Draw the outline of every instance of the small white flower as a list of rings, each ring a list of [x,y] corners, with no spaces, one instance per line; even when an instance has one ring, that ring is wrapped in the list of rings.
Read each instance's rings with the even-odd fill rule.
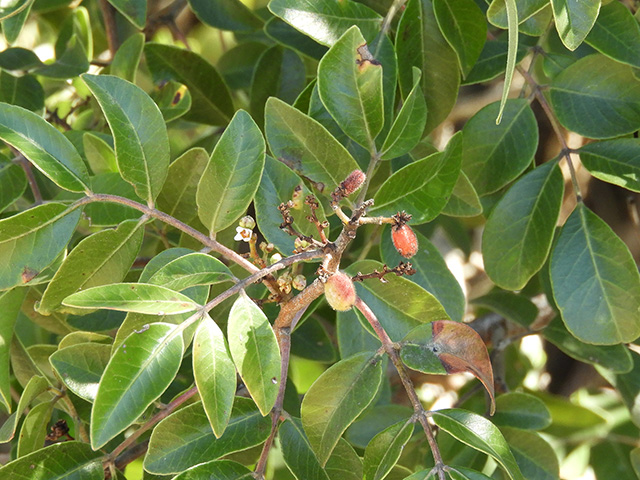
[[[234,240],[239,241],[250,242],[253,233],[251,229],[238,226],[236,229],[237,234],[235,235]]]

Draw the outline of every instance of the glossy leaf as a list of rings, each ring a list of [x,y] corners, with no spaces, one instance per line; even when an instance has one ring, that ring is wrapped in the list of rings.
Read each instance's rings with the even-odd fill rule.
[[[26,189],[28,182],[23,169],[18,165],[0,160],[0,212],[1,212],[20,198]]]
[[[564,45],[571,51],[575,50],[584,40],[593,26],[599,13],[601,3],[600,0],[589,0],[582,2],[574,0],[551,0],[556,27],[556,29]]]
[[[401,109],[394,121],[381,149],[380,159],[385,160],[392,159],[403,155],[415,147],[421,138],[426,123],[427,113],[426,105],[420,84],[421,72],[415,66],[413,70],[414,79],[414,83],[413,87],[404,101]]]
[[[204,23],[213,27],[223,30],[228,30],[242,32],[255,30],[261,27],[262,23],[258,17],[254,15],[252,11],[239,0],[189,0],[189,5],[194,14]]]
[[[554,318],[548,326],[542,331],[546,340],[552,343],[566,354],[573,358],[585,363],[601,366],[610,370],[615,373],[623,373],[630,372],[633,367],[632,357],[627,346],[622,344],[605,346],[601,345],[593,345],[586,343],[580,341],[567,330],[560,318]]]
[[[135,26],[139,29],[143,29],[146,23],[147,7],[147,2],[144,0],[108,0],[113,7]]]
[[[456,0],[452,1],[438,0],[433,0],[434,13],[440,30],[447,41],[456,53],[463,76],[468,74],[479,57],[485,42],[487,34],[486,22],[482,11],[473,0]]]
[[[512,427],[520,429],[533,430],[542,430],[551,424],[551,418],[550,413],[543,402],[535,396],[524,393],[516,392],[502,394],[496,398],[496,411],[491,421],[499,427]]]
[[[528,479],[551,480],[555,480],[559,478],[559,465],[557,455],[553,447],[538,434],[530,431],[525,431],[515,428],[503,427],[501,430],[517,462],[524,477]]]
[[[160,422],[154,429],[151,436],[148,452],[144,460],[144,467],[147,472],[159,474],[175,474],[197,464],[211,461],[233,452],[244,450],[263,443],[269,434],[271,422],[270,418],[263,417],[251,399],[236,397],[228,428],[220,439],[216,439],[201,403],[190,405],[175,412]]]
[[[92,309],[98,308],[159,315],[183,313],[195,310],[200,307],[189,298],[182,294],[161,286],[141,283],[119,283],[89,288],[69,296],[61,303],[65,305],[79,308]]]
[[[147,43],[144,48],[148,66],[153,78],[154,82],[159,83],[170,80],[174,80],[187,86],[192,97],[192,107],[184,118],[188,120],[213,125],[227,125],[234,113],[233,103],[228,89],[217,70],[201,56],[193,52],[172,46],[155,43]]]
[[[585,168],[595,177],[606,182],[614,184],[635,192],[640,192],[640,140],[629,138],[622,138],[613,140],[590,143],[580,148],[580,159]]]
[[[551,103],[560,123],[568,129],[587,137],[600,139],[614,137],[633,132],[640,128],[640,81],[633,74],[630,66],[621,64],[599,54],[595,54],[582,58],[569,66],[552,81],[549,93]],[[597,116],[592,112],[598,112]]]
[[[398,77],[401,89],[405,96],[413,87],[413,78],[412,67],[418,67],[422,72],[421,85],[425,98],[428,114],[427,122],[424,133],[430,132],[445,119],[455,104],[460,83],[460,70],[457,55],[447,42],[441,33],[436,20],[431,2],[427,0],[408,0],[397,28],[396,40],[396,51],[398,58]]]
[[[206,314],[196,331],[193,343],[193,369],[195,381],[202,401],[203,406],[216,437],[220,438],[230,420],[236,388],[236,370],[229,353],[226,341],[222,332],[216,323]]]
[[[0,312],[2,312],[2,320],[0,323],[0,403],[9,414],[12,410],[10,376],[10,347],[16,321],[26,293],[26,289],[16,288],[5,292],[0,292]]]
[[[640,324],[637,320],[640,309],[640,276],[628,248],[606,223],[580,203],[563,226],[551,257],[550,272],[554,297],[566,326],[571,333],[583,342],[601,345],[610,345],[635,340],[640,334]]]
[[[474,413],[458,409],[445,409],[432,412],[432,418],[436,425],[463,443],[492,457],[506,472],[512,480],[525,480],[506,441],[498,429],[487,419]]]
[[[198,216],[207,229],[213,234],[231,225],[238,217],[244,213],[251,202],[258,187],[264,166],[265,152],[265,142],[259,129],[247,112],[240,110],[236,114],[216,145],[198,185],[196,197],[198,208]]]
[[[172,381],[178,370],[182,359],[183,349],[182,336],[173,334],[175,326],[163,323],[153,323],[146,330],[132,333],[113,355],[102,376],[91,414],[91,444],[94,449],[100,448],[134,422],[164,391]]]
[[[324,45],[331,46],[353,25],[358,26],[366,40],[371,41],[379,32],[383,19],[375,12],[366,6],[351,0],[345,0],[338,2],[318,2],[306,0],[302,2],[295,0],[271,0],[268,5],[271,12],[303,33]]]
[[[44,90],[42,86],[34,76],[30,75],[25,75],[16,77],[5,71],[0,71],[0,102],[4,102],[18,106],[33,111],[37,111],[44,108]]]
[[[414,430],[414,422],[404,420],[389,427],[374,437],[368,445],[364,454],[364,478],[374,480],[380,480],[386,477],[397,462],[401,454],[404,447],[409,440]]]
[[[199,480],[205,478],[214,478],[217,480],[250,480],[252,478],[252,472],[244,466],[238,463],[228,460],[217,460],[210,462],[204,463],[190,468],[173,478],[173,480]]]
[[[311,38],[292,27],[290,24],[285,22],[278,17],[272,17],[265,25],[264,29],[267,36],[273,39],[277,42],[284,45],[312,58],[319,60],[325,54],[328,49]]]
[[[144,46],[144,42],[145,38],[143,33],[135,33],[123,42],[117,50],[111,63],[109,72],[113,75],[130,82],[135,83],[136,74]]]
[[[485,270],[493,282],[504,289],[519,290],[523,288],[534,274],[542,268],[549,253],[564,193],[564,180],[558,164],[554,162],[548,162],[521,177],[508,192],[504,195],[493,209],[488,219],[483,233],[482,248]]]
[[[267,415],[275,403],[280,381],[280,370],[281,358],[275,334],[267,318],[260,308],[243,292],[236,301],[230,311],[227,329],[227,333],[231,355],[238,371],[247,389],[263,415]]]
[[[505,0],[508,28],[508,45],[507,60],[505,74],[505,81],[503,85],[503,89],[498,112],[496,119],[496,125],[500,124],[504,115],[515,69],[519,38],[518,37],[518,22],[517,5],[515,0]]]
[[[138,87],[131,83],[116,77],[104,75],[83,75],[83,79],[98,101],[110,126],[114,138],[116,158],[121,175],[125,180],[133,185],[139,197],[145,200],[151,206],[159,193],[166,178],[169,165],[169,142],[163,118],[156,104]]]
[[[615,60],[636,67],[640,67],[640,27],[633,15],[625,5],[619,2],[611,2],[602,6],[596,21],[585,41],[597,50]]]
[[[300,420],[292,417],[286,420],[280,427],[278,431],[278,437],[282,446],[282,453],[286,464],[297,480],[330,480],[330,478],[317,459],[305,434]]]
[[[102,375],[110,359],[111,345],[106,345],[94,343],[82,343],[59,349],[50,356],[49,360],[53,368],[66,387],[76,395],[90,402],[94,402]]]
[[[193,286],[200,285],[207,285],[230,281],[233,279],[233,275],[226,265],[216,258],[204,253],[193,252],[186,254],[168,262],[152,274],[148,281],[149,283],[162,286],[177,291],[181,291]]]
[[[357,293],[374,312],[387,332],[394,341],[399,341],[413,328],[420,324],[449,318],[443,307],[433,295],[417,284],[403,277],[386,276],[387,283],[366,281],[356,284]],[[372,260],[356,261],[345,270],[350,274],[355,275],[359,272],[365,273],[382,270],[382,264]]]
[[[43,376],[36,375],[31,377],[22,392],[16,410],[8,417],[0,428],[0,443],[7,443],[14,437],[17,426],[22,414],[32,401],[40,395],[48,390],[49,384]]]
[[[489,480],[491,478],[477,471],[462,467],[455,466],[448,472],[451,480]],[[427,478],[430,480],[435,480],[435,476]],[[411,477],[405,480],[415,480]]]
[[[517,12],[519,28],[522,29],[522,24],[545,8],[550,3],[545,0],[522,0],[517,3]],[[506,5],[504,0],[493,0],[490,5],[487,11],[487,20],[493,25],[503,29],[508,29],[508,23]]]
[[[382,66],[372,55],[366,46],[366,41],[356,26],[348,29],[323,57],[318,66],[318,91],[323,104],[339,126],[348,136],[371,152],[374,140],[382,128],[384,121],[382,86]]]
[[[105,477],[102,465],[103,452],[94,452],[88,444],[76,441],[70,441],[54,444],[8,463],[0,468],[0,473],[3,477],[18,480],[55,480],[64,478],[66,480],[101,480]]]
[[[302,423],[309,442],[321,466],[325,465],[344,431],[373,400],[381,383],[383,362],[376,356],[372,357],[371,352],[363,352],[335,364],[323,373],[314,383],[308,391],[303,400],[301,408]]]
[[[465,297],[460,285],[448,268],[444,259],[436,247],[432,244],[430,240],[419,232],[415,232],[418,242],[418,252],[409,260],[417,273],[408,278],[422,287],[434,296],[442,305],[451,319],[457,321],[462,321],[465,309]],[[383,234],[381,242],[381,256],[384,263],[391,266],[398,265],[400,261],[407,261],[397,251],[392,243],[388,227]]]
[[[443,208],[442,213],[449,216],[464,217],[470,217],[480,215],[483,210],[482,204],[480,202],[478,195],[470,181],[465,173],[461,171],[454,186],[447,205]]]
[[[75,192],[88,191],[89,176],[81,157],[71,143],[60,132],[41,117],[30,111],[18,106],[0,103],[0,139],[13,147],[21,153],[39,170],[60,187]]]
[[[68,243],[80,218],[81,212],[80,208],[69,212],[66,205],[55,203],[47,203],[22,212],[0,221],[0,257],[4,265],[0,272],[0,290],[5,290],[28,282],[55,260]]]
[[[53,404],[50,402],[44,402],[36,405],[31,408],[25,417],[21,427],[18,439],[17,452],[17,458],[22,457],[36,451],[42,447],[42,439],[47,435],[47,426],[51,418],[53,410]]]
[[[418,224],[433,220],[442,210],[446,205],[459,175],[463,140],[462,134],[456,134],[451,138],[444,152],[436,153],[418,161],[409,164],[396,172],[386,180],[374,196],[374,205],[370,210],[372,215],[390,216],[400,211],[404,210],[412,215],[411,224]]]
[[[117,229],[100,231],[82,240],[65,259],[46,289],[38,308],[39,313],[46,315],[61,308],[63,299],[77,291],[91,287],[122,281],[136,258],[142,242],[144,229],[143,225],[136,221],[132,220],[120,225]]]
[[[267,102],[265,112],[265,134],[273,155],[303,177],[309,179],[321,192],[330,193],[354,170],[359,168],[347,150],[318,122],[298,110],[275,98],[270,98]]]
[[[538,129],[536,120],[527,100],[520,99],[507,101],[500,125],[496,125],[494,120],[498,114],[499,107],[498,103],[493,103],[483,108],[466,123],[463,129],[462,168],[480,196],[495,192],[519,176],[531,164],[538,145]]]
[[[493,370],[485,344],[477,332],[467,325],[458,322],[438,320],[426,325],[420,325],[409,332],[402,341],[400,355],[404,364],[410,368],[424,373],[435,374],[449,374],[463,372],[469,372],[481,381],[491,398],[491,415],[495,410],[495,398],[494,391]]]

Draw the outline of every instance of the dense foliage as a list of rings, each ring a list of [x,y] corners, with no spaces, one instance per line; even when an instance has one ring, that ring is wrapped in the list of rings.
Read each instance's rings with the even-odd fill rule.
[[[14,0],[0,4],[4,48],[0,55],[0,404],[3,413],[0,441],[8,446],[0,478],[32,480],[126,478],[130,479],[469,480],[631,479],[640,474],[640,349],[639,211],[636,202],[640,186],[640,29],[634,8],[623,2],[544,0],[246,0]]]

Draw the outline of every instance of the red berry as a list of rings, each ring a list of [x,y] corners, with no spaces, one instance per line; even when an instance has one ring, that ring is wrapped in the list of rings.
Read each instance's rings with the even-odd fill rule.
[[[336,272],[335,274],[328,278],[325,284],[325,296],[329,304],[334,310],[341,311],[346,311],[352,308],[356,301],[356,293],[354,284],[350,276],[342,272]]]
[[[365,173],[360,170],[353,170],[347,177],[340,185],[343,190],[345,196],[350,195],[359,189],[365,181],[366,177]]]
[[[393,243],[397,251],[405,258],[411,258],[418,252],[418,241],[416,236],[412,229],[407,224],[403,224],[399,226],[393,226],[391,235]]]

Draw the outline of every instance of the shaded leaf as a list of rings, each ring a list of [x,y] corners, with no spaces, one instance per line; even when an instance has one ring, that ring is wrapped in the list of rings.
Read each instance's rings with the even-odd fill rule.
[[[30,13],[31,9],[35,2],[33,1],[29,1],[22,3],[25,8],[21,11],[16,13],[7,18],[2,21],[2,32],[8,44],[13,44],[17,39]]]
[[[597,19],[585,41],[597,50],[613,59],[640,68],[640,27],[637,21],[625,5],[619,2],[611,2],[602,6],[598,15]]]
[[[228,460],[215,460],[215,461],[204,463],[190,468],[173,478],[173,480],[199,480],[206,478],[221,480],[249,480],[252,478],[251,471],[241,464]]]
[[[567,0],[551,0],[555,22],[556,29],[564,45],[571,51],[575,50],[584,40],[593,26],[599,13],[601,3],[600,0],[589,0],[585,1]]]
[[[265,25],[264,30],[267,36],[281,44],[298,51],[303,54],[319,60],[325,54],[328,49],[311,38],[297,30],[287,23],[282,20],[278,17],[272,17]]]
[[[191,95],[187,87],[175,81],[169,81],[157,89],[152,92],[152,98],[159,108],[163,118],[166,123],[170,122],[183,116],[191,109],[192,103]]]
[[[23,288],[16,288],[5,292],[0,292],[0,312],[2,312],[2,320],[0,323],[0,403],[9,414],[12,410],[10,374],[10,347],[13,336],[15,324],[20,311],[27,289]]]
[[[503,427],[501,430],[517,462],[524,477],[528,479],[545,480],[555,480],[559,478],[559,467],[558,458],[552,446],[538,434],[533,432],[520,430],[515,428],[508,428]]]
[[[57,60],[53,63],[45,64],[32,72],[39,75],[56,79],[66,79],[75,77],[84,73],[88,70],[90,65],[85,48],[81,39],[74,33],[66,44],[62,55],[58,55]]]
[[[325,470],[318,461],[304,432],[301,421],[297,418],[291,417],[286,420],[280,427],[278,431],[278,437],[282,446],[282,452],[284,460],[288,468],[298,480],[330,480],[330,478]]]
[[[469,217],[479,215],[483,212],[483,208],[476,191],[465,173],[461,171],[454,186],[447,205],[443,208],[442,213],[449,216],[462,217]]]
[[[242,32],[252,31],[261,27],[262,23],[256,15],[239,0],[189,0],[189,5],[194,14],[204,23],[213,27],[223,30],[228,30]]]
[[[551,257],[550,272],[554,297],[568,330],[583,342],[602,345],[608,345],[632,341],[640,335],[640,323],[638,319],[640,308],[640,275],[627,247],[605,222],[583,205],[579,204],[564,225],[559,235]]]
[[[177,328],[171,324],[155,323],[148,326],[146,330],[132,333],[114,353],[102,376],[91,414],[91,444],[94,449],[100,448],[130,425],[160,396],[173,380],[181,363],[183,351],[182,336],[171,333]]]
[[[43,440],[46,436],[47,432],[47,428],[53,411],[53,404],[50,402],[44,402],[36,405],[31,408],[25,417],[21,427],[17,445],[17,457],[19,458],[36,451],[42,448]]]
[[[110,74],[133,83],[135,82],[136,74],[144,46],[144,42],[145,38],[143,33],[135,33],[125,40],[116,51],[110,66]]]
[[[22,414],[32,401],[40,395],[48,390],[49,386],[48,381],[42,376],[36,375],[31,377],[22,392],[16,410],[8,417],[0,428],[0,443],[7,443],[14,437],[17,426]]]
[[[512,427],[520,429],[535,430],[542,430],[551,424],[551,418],[550,413],[543,402],[535,396],[524,393],[516,392],[510,392],[498,396],[496,400],[496,411],[492,419],[493,423],[500,427]]]
[[[94,403],[102,375],[109,361],[111,352],[111,345],[106,345],[94,343],[82,343],[59,349],[50,356],[49,360],[53,368],[67,388],[80,397]]]
[[[500,38],[493,40],[487,40],[481,53],[477,61],[462,83],[465,84],[473,84],[488,81],[493,79],[505,71],[508,55],[509,43]],[[520,62],[528,52],[527,48],[520,44],[516,52],[516,63]]]
[[[308,391],[303,400],[301,408],[302,423],[309,442],[321,466],[326,465],[329,458],[344,431],[373,400],[378,390],[382,377],[382,362],[376,355],[372,357],[371,352],[363,352],[334,364],[317,379]]]
[[[426,325],[420,325],[409,332],[402,341],[400,353],[403,362],[411,369],[430,374],[449,374],[463,372],[469,372],[481,381],[491,397],[491,414],[495,413],[495,403],[493,371],[486,347],[482,339],[477,332],[467,325],[453,321],[439,320]]]
[[[143,29],[146,23],[147,9],[147,4],[146,0],[108,0],[115,8],[120,13],[135,26],[139,29]]]
[[[386,477],[397,462],[401,454],[404,447],[409,440],[414,430],[414,423],[406,420],[397,423],[389,427],[374,437],[365,450],[363,464],[364,462],[364,478],[374,480],[380,480]]]
[[[87,132],[82,135],[82,143],[84,155],[91,170],[95,175],[91,179],[92,183],[96,181],[96,176],[101,174],[118,172],[117,164],[113,147],[113,143],[110,137],[108,141],[91,132]]]
[[[640,140],[633,138],[620,138],[613,140],[596,142],[585,145],[580,149],[580,159],[585,168],[595,177],[606,182],[611,183],[636,192],[640,192]]]
[[[477,298],[473,299],[470,303],[485,307],[505,318],[515,323],[525,327],[530,327],[538,315],[538,309],[534,303],[525,296],[509,292],[496,290]]]
[[[142,213],[134,208],[119,204],[108,202],[93,202],[85,206],[84,213],[92,226],[116,226],[124,221],[141,218]],[[99,174],[92,177],[90,185],[93,192],[103,194],[111,194],[121,196],[137,202],[139,200],[132,185],[124,180],[119,173],[112,172]]]
[[[37,79],[31,75],[24,75],[17,78],[4,70],[0,72],[0,101],[22,107],[32,111],[36,111],[44,108],[44,89]]]
[[[28,183],[24,171],[20,166],[13,163],[0,160],[0,212],[1,212],[21,197],[26,189]]]
[[[216,65],[228,86],[232,89],[250,88],[256,66],[259,59],[268,46],[261,42],[255,41],[247,41],[239,44],[225,51],[218,61]],[[273,16],[272,20],[280,21]],[[295,33],[302,36],[300,33],[294,30]],[[290,28],[288,25],[280,22]]]
[[[247,112],[239,110],[225,130],[215,147],[198,185],[196,197],[199,218],[212,235],[231,225],[238,217],[244,213],[251,202],[260,182],[265,160],[265,142],[260,130]]]
[[[363,477],[363,466],[360,458],[353,448],[348,442],[341,438],[338,442],[327,462],[325,469],[331,480],[361,480]]]
[[[117,77],[104,75],[83,75],[83,79],[98,101],[110,126],[114,138],[116,158],[121,175],[125,180],[133,185],[139,197],[145,200],[148,205],[152,205],[159,193],[166,178],[169,165],[169,142],[164,121],[158,108],[145,92],[133,84]]]

